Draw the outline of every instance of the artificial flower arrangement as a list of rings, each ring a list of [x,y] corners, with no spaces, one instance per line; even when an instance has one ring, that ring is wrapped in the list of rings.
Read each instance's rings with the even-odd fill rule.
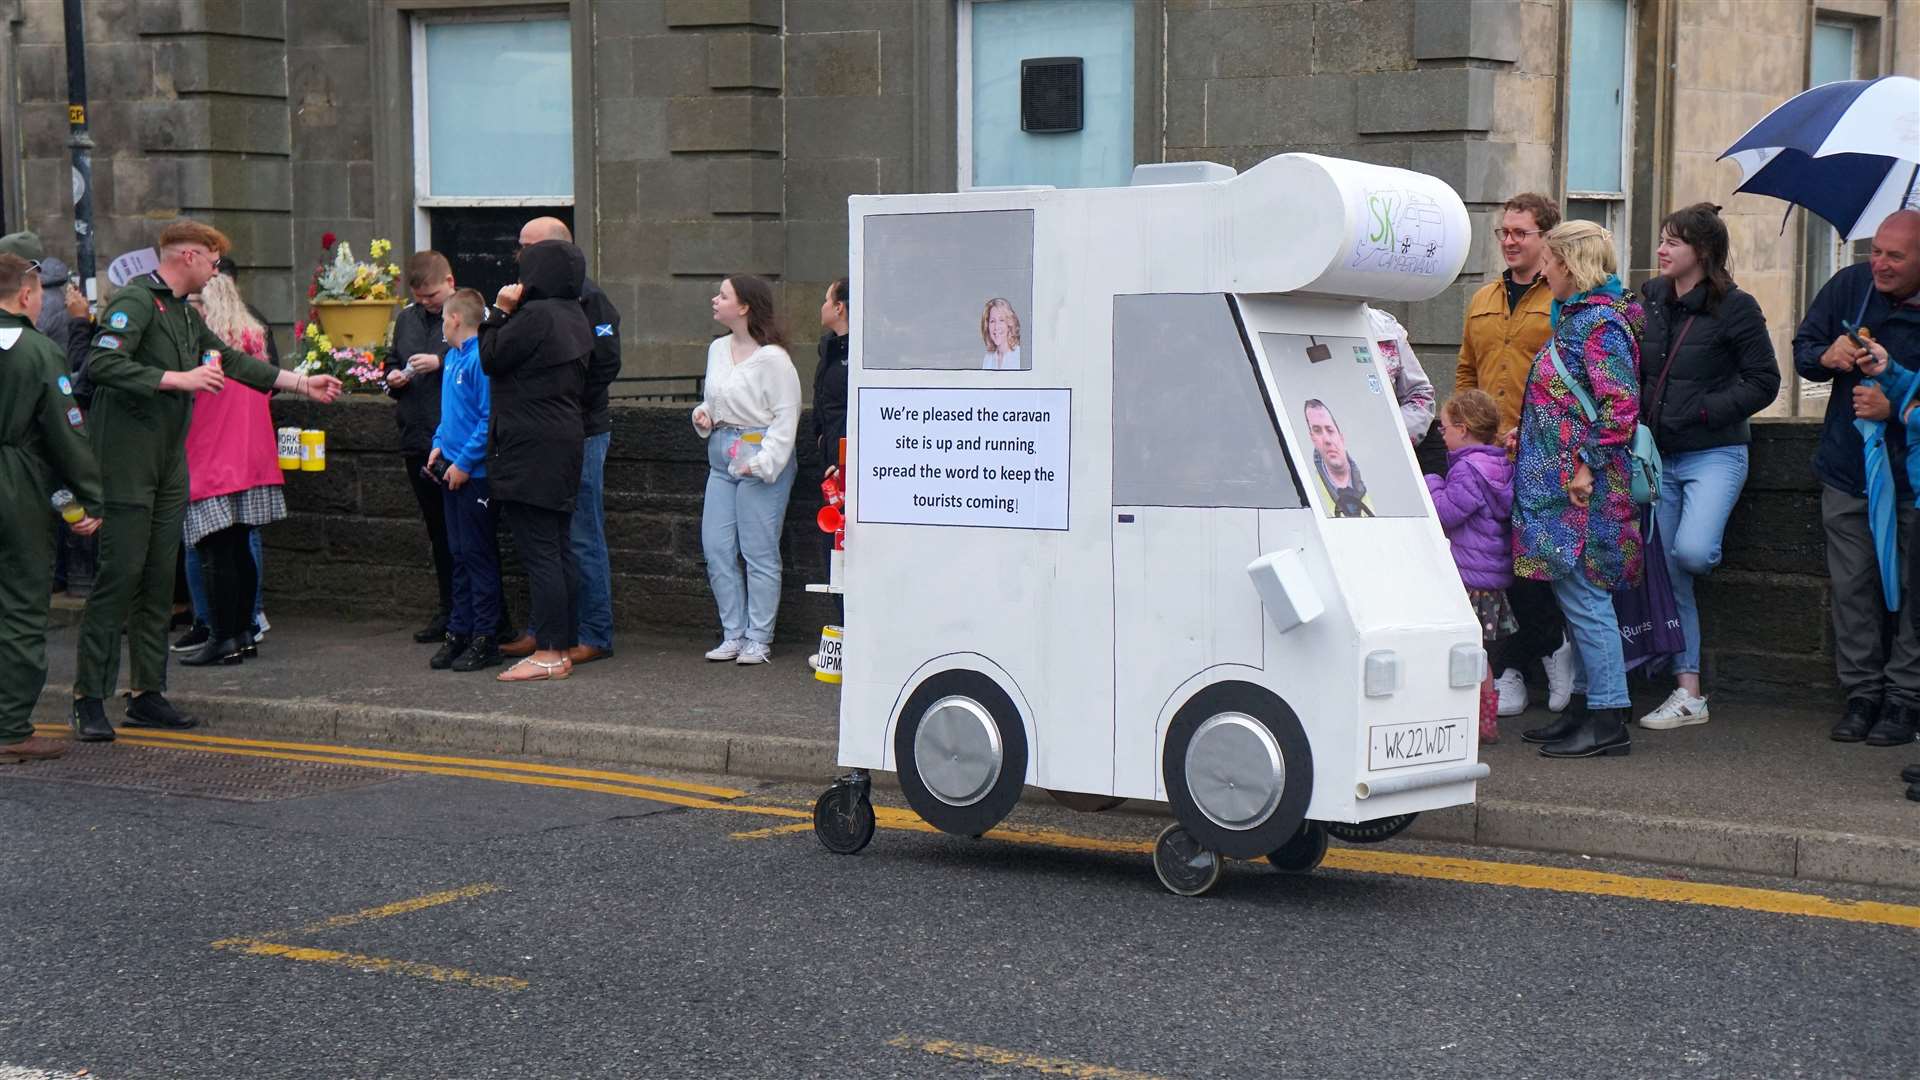
[[[383,344],[370,347],[339,347],[324,331],[316,319],[296,324],[297,349],[302,358],[294,369],[297,374],[330,374],[340,379],[345,390],[350,393],[380,393],[385,391],[385,361],[389,351]]]
[[[366,300],[383,301],[398,301],[400,268],[395,264],[383,261],[391,251],[391,243],[384,239],[373,239],[369,245],[370,262],[355,261],[349,244],[338,240],[334,233],[328,232],[322,236],[323,257],[316,265],[308,295],[314,303],[349,303]],[[331,251],[331,261],[323,255]]]

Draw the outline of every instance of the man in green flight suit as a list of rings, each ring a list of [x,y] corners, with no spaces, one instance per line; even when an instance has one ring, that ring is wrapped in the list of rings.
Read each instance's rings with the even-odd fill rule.
[[[158,240],[159,268],[119,289],[102,312],[88,362],[88,377],[95,388],[91,425],[95,452],[102,463],[105,498],[98,576],[81,621],[71,721],[77,740],[106,742],[115,736],[103,708],[117,683],[121,626],[126,628],[130,667],[127,725],[184,730],[198,723],[165,701],[167,633],[177,555],[189,490],[184,446],[195,392],[219,393],[227,376],[263,392],[288,391],[328,404],[341,392],[339,379],[283,371],[224,344],[186,300],[216,274],[216,263],[231,247],[226,235],[208,225],[185,219],[164,228]]]
[[[34,735],[31,715],[46,680],[46,637],[55,531],[49,496],[56,487],[66,487],[87,514],[71,527],[81,536],[91,535],[102,523],[95,515],[103,500],[100,476],[80,413],[73,399],[65,351],[33,328],[43,300],[37,264],[10,253],[0,255],[0,510],[8,524],[0,532],[0,764],[56,758],[66,751],[64,743]]]

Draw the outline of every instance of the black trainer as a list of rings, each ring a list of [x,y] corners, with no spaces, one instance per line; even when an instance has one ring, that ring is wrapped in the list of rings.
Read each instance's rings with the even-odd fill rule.
[[[435,670],[445,670],[453,666],[457,660],[465,653],[472,639],[465,635],[455,635],[450,633],[445,636],[441,648],[430,658],[429,667]]]
[[[1522,741],[1533,744],[1551,743],[1567,737],[1579,728],[1588,715],[1586,695],[1577,693],[1570,696],[1567,708],[1557,717],[1545,725],[1525,730],[1521,734]]]
[[[205,645],[211,636],[211,630],[207,624],[196,622],[170,646],[171,652],[180,653],[191,652]]]
[[[233,638],[216,640],[210,639],[197,649],[182,655],[179,661],[184,666],[232,665],[242,663],[243,651],[240,640]]]
[[[1916,718],[1915,709],[1890,701],[1882,709],[1881,714],[1864,739],[1866,745],[1878,747],[1901,745],[1914,742],[1916,737]]]
[[[96,698],[83,697],[74,700],[70,712],[70,722],[76,742],[109,742],[115,739],[115,731],[105,715],[103,700]]]
[[[448,629],[447,625],[449,617],[447,613],[437,613],[428,625],[415,633],[412,638],[416,643],[425,644],[440,641],[446,637]]]
[[[127,704],[125,726],[130,727],[175,730],[187,730],[199,725],[198,719],[181,713],[170,704],[160,692],[148,692],[132,696]]]
[[[452,662],[452,670],[459,672],[471,672],[498,665],[502,662],[502,654],[495,639],[490,636],[482,635],[473,638],[467,649],[456,659]]]
[[[1901,776],[1902,782],[1912,784],[1920,784],[1920,764],[1906,766],[1902,771]]]
[[[1874,724],[1880,709],[1880,702],[1865,698],[1854,698],[1847,702],[1845,715],[1830,729],[1830,740],[1850,743],[1863,741]]]
[[[1596,756],[1625,756],[1631,753],[1631,736],[1628,728],[1629,710],[1625,708],[1593,710],[1575,731],[1564,738],[1541,746],[1539,752],[1543,756],[1551,758],[1576,758]]]

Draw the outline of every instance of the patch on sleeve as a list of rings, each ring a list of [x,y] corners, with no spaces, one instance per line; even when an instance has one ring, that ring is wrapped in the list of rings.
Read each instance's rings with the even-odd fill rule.
[[[111,327],[115,329],[125,329],[129,323],[129,317],[125,311],[115,311],[109,317],[108,322]]]
[[[76,407],[70,407],[67,411],[66,415],[67,421],[71,427],[78,428],[82,426],[83,418],[80,410]]]
[[[70,380],[67,376],[63,375],[57,378],[57,385],[61,393],[65,395],[71,396],[72,392],[72,385]]]
[[[615,333],[613,324],[599,324],[595,326],[595,335],[598,337],[614,337]]]
[[[105,349],[119,349],[123,343],[121,338],[115,335],[109,334],[103,334],[96,340],[96,346]]]

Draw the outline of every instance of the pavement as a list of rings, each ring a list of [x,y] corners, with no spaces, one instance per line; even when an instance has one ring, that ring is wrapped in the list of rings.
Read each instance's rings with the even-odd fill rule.
[[[338,622],[270,610],[274,622],[259,659],[238,667],[171,668],[170,700],[201,717],[212,733],[410,750],[533,756],[552,761],[592,761],[823,785],[835,775],[838,689],[812,679],[805,644],[783,642],[765,668],[706,663],[700,655],[710,642],[620,634],[614,658],[581,667],[562,683],[498,684],[489,673],[458,674],[427,669],[431,648],[411,642],[411,621]],[[1711,723],[1670,732],[1636,731],[1630,757],[1563,762],[1540,758],[1517,731],[1547,718],[1542,706],[1502,723],[1506,738],[1481,752],[1491,769],[1476,804],[1423,815],[1408,836],[1452,843],[1625,859],[1811,880],[1920,889],[1920,803],[1908,801],[1896,777],[1902,766],[1920,760],[1920,747],[1878,748],[1833,743],[1825,737],[1831,717],[1818,707],[1728,696],[1716,700]],[[37,720],[63,724],[74,651],[72,626],[59,626],[49,640],[51,674]],[[1657,703],[1668,687],[1647,685],[1641,711]],[[1164,813],[1163,806],[1129,804],[1127,810]]]
[[[1143,851],[1158,822],[1029,804],[981,841],[917,831],[895,792],[877,792],[882,826],[871,847],[851,858],[827,854],[808,833],[805,807],[816,785],[748,782],[680,799],[682,776],[598,773],[595,788],[502,759],[485,775],[444,776],[405,758],[357,771],[259,747],[247,758],[181,740],[130,739],[75,748],[64,761],[0,771],[0,812],[12,839],[0,852],[0,899],[22,919],[0,966],[0,1078],[613,1077],[1078,1077],[1123,1080],[1187,1077],[1913,1077],[1920,1027],[1896,1018],[1916,995],[1917,894],[1550,855],[1487,863],[1456,847],[1402,840],[1378,849],[1337,849],[1309,876],[1236,861],[1205,899],[1163,891]],[[241,765],[256,769],[247,788],[218,798],[183,796]],[[126,790],[141,768],[159,790]],[[1841,1007],[1879,1001],[1891,1012]]]

